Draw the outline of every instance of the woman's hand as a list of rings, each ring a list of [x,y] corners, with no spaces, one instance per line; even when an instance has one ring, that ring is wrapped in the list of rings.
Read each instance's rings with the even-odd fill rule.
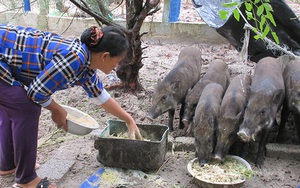
[[[106,112],[110,113],[115,116],[123,120],[126,124],[129,130],[129,134],[130,138],[135,139],[142,140],[142,137],[140,133],[139,129],[136,124],[134,120],[131,116],[131,115],[126,112],[113,98],[111,98],[106,102],[101,105],[101,106]]]
[[[56,124],[58,128],[63,128],[66,132],[68,129],[68,127],[66,123],[66,119],[67,113],[65,109],[63,108],[53,100],[52,101],[46,108],[45,106],[45,108],[51,111],[51,117],[52,119]]]
[[[133,124],[127,124],[128,130],[129,128],[129,133],[130,139],[143,140],[143,139],[140,133],[139,129],[135,123],[131,123]]]

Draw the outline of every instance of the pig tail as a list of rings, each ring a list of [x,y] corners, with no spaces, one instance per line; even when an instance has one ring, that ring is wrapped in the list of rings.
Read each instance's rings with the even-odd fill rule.
[[[122,54],[127,51],[129,47],[129,43],[128,39],[126,35],[122,30],[115,26],[106,26],[102,28],[96,27],[97,26],[92,26],[84,31],[81,36],[81,42],[87,45],[88,49],[92,52],[98,53],[99,52],[109,52],[112,57],[121,55]]]

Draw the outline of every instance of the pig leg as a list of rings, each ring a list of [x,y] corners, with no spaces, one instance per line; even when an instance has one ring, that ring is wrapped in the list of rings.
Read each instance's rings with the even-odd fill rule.
[[[169,130],[170,132],[174,130],[173,125],[175,110],[176,109],[170,109],[168,112],[169,117],[169,121],[168,124]]]
[[[184,129],[185,126],[182,121],[185,108],[185,103],[183,102],[182,101],[181,105],[179,117],[179,129]]]
[[[263,129],[262,132],[261,138],[259,143],[257,157],[256,164],[258,168],[261,168],[263,166],[264,162],[265,154],[266,150],[266,146],[267,138],[269,133],[269,129],[265,128],[267,129]]]
[[[281,115],[281,119],[279,128],[278,133],[276,138],[276,142],[280,142],[279,143],[284,141],[284,135],[285,129],[285,125],[288,120],[289,115],[289,111],[287,102],[285,100],[282,110]]]
[[[296,112],[293,114],[294,118],[293,116],[294,122],[293,120],[296,131],[297,141],[299,145],[300,143],[300,114],[297,112]]]

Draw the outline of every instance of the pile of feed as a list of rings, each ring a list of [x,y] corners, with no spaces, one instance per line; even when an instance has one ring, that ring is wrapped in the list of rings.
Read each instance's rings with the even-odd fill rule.
[[[75,123],[79,125],[85,125],[83,126],[91,127],[96,126],[95,121],[93,118],[88,115],[86,115],[79,117],[72,115],[68,113],[66,119]]]
[[[119,132],[121,133],[116,133],[110,134],[108,138],[124,139],[131,139],[129,133],[130,132]],[[142,133],[142,138],[143,136],[142,140],[145,141],[151,141],[150,139],[146,139]],[[141,128],[140,131],[142,132]]]
[[[216,183],[238,183],[242,182],[251,177],[252,173],[252,170],[248,168],[247,167],[246,165],[242,163],[238,160],[234,158],[229,158],[228,156],[223,163],[217,163],[205,164],[204,166],[200,166],[197,159],[196,159],[192,165],[192,170],[194,171],[195,177],[202,181]]]
[[[124,139],[130,139],[129,133],[127,132],[121,132],[117,134],[116,133],[109,135],[109,138],[113,138]]]

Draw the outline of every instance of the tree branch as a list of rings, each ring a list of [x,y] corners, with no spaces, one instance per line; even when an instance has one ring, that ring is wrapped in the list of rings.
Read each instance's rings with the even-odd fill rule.
[[[250,24],[249,23],[246,19],[238,7],[237,10],[238,10],[240,15],[241,15],[245,22],[244,30],[248,30],[247,29],[252,31],[258,35],[260,36],[260,38],[276,49],[296,59],[300,59],[300,56],[295,55],[295,54],[290,51],[289,51],[278,45],[274,42],[268,38],[266,37],[263,38],[263,35],[259,32]]]

